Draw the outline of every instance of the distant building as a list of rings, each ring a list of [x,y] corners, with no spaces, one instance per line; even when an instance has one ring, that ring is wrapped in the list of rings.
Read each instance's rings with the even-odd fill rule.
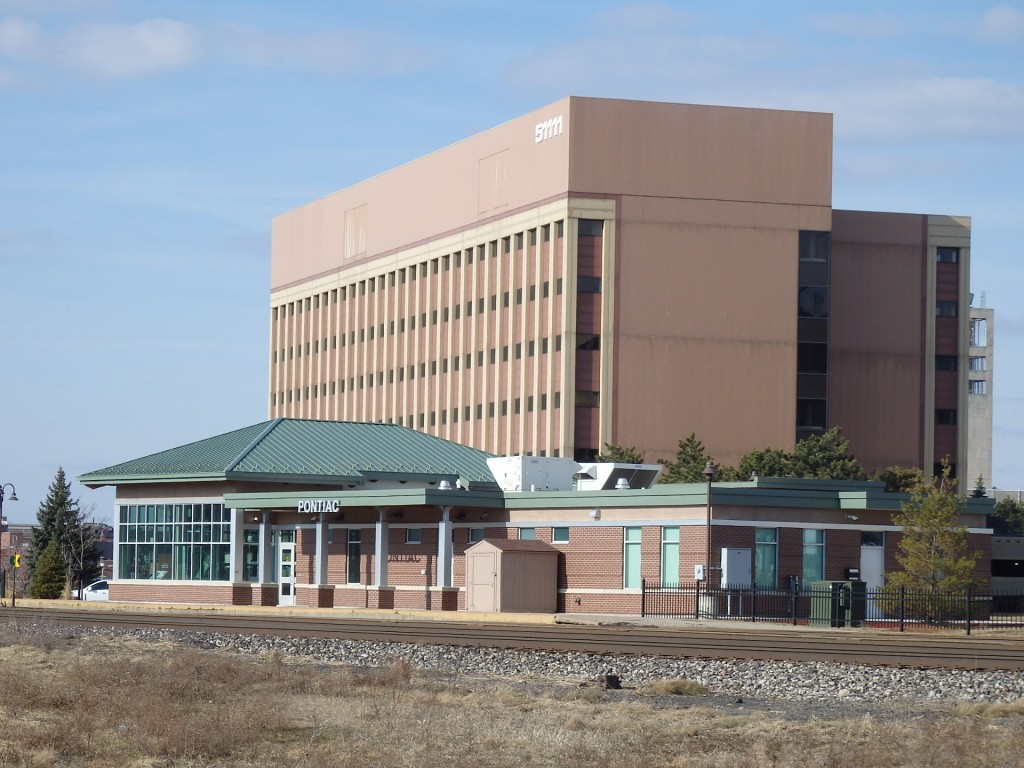
[[[502,455],[525,454],[592,460],[607,443],[638,447],[648,460],[673,456],[679,440],[695,432],[718,462],[734,464],[752,448],[791,448],[802,437],[839,425],[868,471],[901,464],[931,471],[947,456],[958,475],[968,463],[969,434],[990,431],[991,411],[969,409],[970,221],[962,217],[834,210],[832,206],[832,116],[828,114],[569,97],[278,217],[274,222],[271,266],[269,415],[284,417],[395,423]]]
[[[993,487],[992,470],[993,381],[994,361],[994,309],[981,307],[971,307],[969,313],[968,392],[968,458],[967,469],[961,480],[961,490],[968,492],[975,488],[979,478],[986,489]]]

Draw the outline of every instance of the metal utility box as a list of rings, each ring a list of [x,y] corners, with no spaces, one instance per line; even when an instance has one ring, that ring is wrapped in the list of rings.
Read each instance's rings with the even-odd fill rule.
[[[748,588],[753,584],[752,571],[752,552],[750,548],[721,548],[721,556],[722,578],[721,583],[724,589]]]
[[[542,541],[529,540],[485,539],[466,549],[466,608],[470,611],[490,613],[497,612],[523,612],[554,613],[557,609],[557,575],[559,550]]]
[[[866,610],[866,582],[852,581],[823,581],[813,582],[807,587],[810,591],[810,624],[820,626],[843,627],[859,627],[864,625]]]

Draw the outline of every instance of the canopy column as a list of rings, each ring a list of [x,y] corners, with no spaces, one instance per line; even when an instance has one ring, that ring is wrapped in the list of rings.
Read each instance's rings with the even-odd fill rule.
[[[325,511],[319,513],[319,520],[316,529],[315,577],[315,583],[319,585],[326,585],[328,582],[328,525]]]
[[[451,506],[441,506],[442,514],[438,527],[437,577],[437,587],[452,587],[452,560],[453,556],[452,537],[453,528],[450,516]]]
[[[231,509],[229,513],[230,527],[229,572],[231,583],[240,583],[244,581],[243,564],[243,533],[244,509]]]
[[[387,521],[385,509],[378,509],[378,519],[375,525],[375,543],[374,586],[387,586],[388,580],[388,563],[389,549],[388,545],[389,533],[389,525]]]
[[[259,531],[258,565],[259,579],[261,583],[271,583],[276,581],[274,570],[275,566],[272,555],[272,527],[270,523],[270,511],[264,511],[260,520]]]

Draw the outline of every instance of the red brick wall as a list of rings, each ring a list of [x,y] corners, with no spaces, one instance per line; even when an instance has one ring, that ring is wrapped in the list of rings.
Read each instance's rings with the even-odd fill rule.
[[[569,590],[558,594],[557,611],[567,613],[628,614],[639,615],[641,607],[641,595],[637,592],[580,593]]]
[[[825,568],[824,579],[829,580],[846,580],[846,568],[860,568],[861,532],[857,530],[830,529],[825,531]]]
[[[246,585],[204,584],[200,583],[180,584],[166,584],[159,581],[148,583],[132,583],[110,582],[110,600],[121,602],[138,602],[212,604],[228,605],[237,604],[247,605],[252,603],[252,588]]]

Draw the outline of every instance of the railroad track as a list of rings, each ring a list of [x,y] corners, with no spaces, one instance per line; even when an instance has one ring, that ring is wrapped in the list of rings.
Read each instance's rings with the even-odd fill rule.
[[[651,627],[636,623],[607,625],[563,624],[531,624],[430,619],[380,618],[341,615],[337,617],[255,614],[195,610],[132,611],[104,609],[17,607],[0,609],[0,621],[17,624],[60,623],[119,628],[170,629],[197,632],[328,638],[352,640],[607,654],[649,655],[682,658],[783,660],[794,661],[827,661],[901,667],[1024,670],[1024,640],[1008,638],[961,637],[898,634],[886,631],[850,629],[822,630],[797,630],[778,627],[684,625]]]

